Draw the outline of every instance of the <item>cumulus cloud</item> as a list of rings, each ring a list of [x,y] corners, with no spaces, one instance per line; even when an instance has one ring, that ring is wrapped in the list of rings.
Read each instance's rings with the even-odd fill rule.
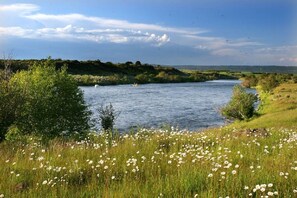
[[[39,6],[32,4],[12,4],[10,5],[0,5],[0,9],[3,13],[10,14],[14,13],[13,16],[37,22],[43,26],[42,28],[31,28],[26,28],[21,26],[1,27],[1,21],[0,24],[0,35],[11,36],[34,39],[49,39],[80,40],[86,40],[101,43],[107,42],[116,43],[133,43],[138,42],[147,43],[156,46],[164,45],[170,41],[169,35],[164,32],[185,32],[183,30],[151,24],[134,23],[122,20],[108,19],[104,18],[87,16],[75,13],[62,15],[50,15],[42,13],[35,13],[40,10]]]
[[[33,39],[61,39],[71,41],[84,40],[91,41],[99,43],[109,43],[107,42],[116,43],[135,43],[139,42],[148,43],[158,46],[160,46],[170,41],[170,39],[167,34],[160,35],[152,34],[145,32],[129,30],[117,29],[91,29],[91,30],[83,28],[70,25],[66,25],[65,27],[51,28],[29,29],[18,27],[0,27],[0,35],[10,36],[14,36]]]
[[[31,14],[26,16],[26,19],[27,18],[45,23],[50,22],[63,23],[65,24],[81,22],[87,22],[98,27],[127,29],[138,30],[143,30],[163,32],[167,32],[183,34],[197,34],[207,32],[207,30],[201,29],[183,29],[163,26],[152,24],[137,23],[133,23],[128,21],[122,20],[111,19],[99,17],[93,17],[75,13],[71,14],[54,15],[38,13],[39,14]]]

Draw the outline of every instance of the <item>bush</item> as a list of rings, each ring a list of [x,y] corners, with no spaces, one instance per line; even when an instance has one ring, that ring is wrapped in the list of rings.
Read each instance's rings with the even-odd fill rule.
[[[221,114],[227,118],[232,120],[235,119],[240,120],[244,120],[248,119],[252,117],[254,113],[254,104],[257,100],[257,98],[254,94],[250,93],[248,93],[240,86],[238,85],[233,88],[233,94],[231,99],[228,104],[221,109]]]
[[[259,82],[259,84],[264,92],[270,92],[276,87],[279,85],[279,81],[277,79],[275,75],[271,74],[270,75],[264,76],[263,77]]]
[[[14,88],[15,92],[21,96],[24,103],[16,111],[15,126],[24,134],[30,134],[39,135],[45,138],[50,139],[59,136],[71,136],[75,134],[83,134],[90,128],[89,123],[90,112],[85,104],[82,91],[77,86],[75,82],[67,73],[65,68],[58,70],[52,65],[51,60],[49,60],[39,65],[35,65],[28,71],[23,71],[16,74],[11,78],[10,86]]]
[[[9,78],[6,78],[5,71],[0,71],[0,141],[4,140],[8,129],[13,122],[15,121],[16,115],[16,111],[18,108],[23,102],[23,101],[19,94],[14,91],[13,87],[10,86],[9,82]]]
[[[256,76],[254,75],[249,76],[245,77],[243,83],[242,81],[242,86],[246,87],[247,88],[256,87],[258,83],[258,80]]]
[[[118,114],[113,107],[112,104],[108,104],[110,105],[104,106],[102,105],[98,110],[99,114],[99,118],[101,125],[102,129],[105,131],[112,131],[114,126],[115,120]]]

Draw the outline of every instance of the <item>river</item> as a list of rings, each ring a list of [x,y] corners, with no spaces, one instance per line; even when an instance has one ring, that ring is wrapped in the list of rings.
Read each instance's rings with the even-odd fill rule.
[[[98,117],[96,110],[101,104],[105,105],[111,103],[115,109],[120,113],[115,123],[115,127],[121,131],[126,131],[134,127],[160,127],[166,125],[177,127],[180,129],[197,130],[204,128],[222,125],[226,123],[219,113],[219,108],[228,102],[232,94],[232,90],[233,86],[241,82],[237,80],[215,80],[206,82],[194,83],[182,83],[160,84],[146,84],[137,86],[127,85],[88,87],[79,87],[83,90],[86,103],[90,106],[95,118]]]

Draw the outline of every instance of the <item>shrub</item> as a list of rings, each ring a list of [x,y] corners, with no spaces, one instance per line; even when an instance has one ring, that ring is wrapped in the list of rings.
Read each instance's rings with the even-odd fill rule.
[[[259,82],[259,84],[264,92],[270,92],[276,87],[279,85],[279,81],[277,79],[275,75],[271,74],[270,75],[264,76],[263,77]]]
[[[100,123],[103,130],[106,131],[112,131],[114,126],[115,121],[118,113],[116,112],[111,103],[109,105],[105,106],[102,105],[98,110]]]
[[[16,115],[16,111],[18,108],[23,102],[23,101],[19,94],[15,92],[13,88],[9,83],[9,79],[5,73],[5,70],[3,71],[0,70],[0,141],[4,140],[8,129],[13,122],[15,121]]]
[[[238,85],[233,88],[233,94],[231,99],[228,104],[222,108],[221,109],[221,114],[227,118],[228,119],[246,120],[247,119],[252,117],[254,113],[254,104],[257,100],[257,98],[254,94],[250,93],[248,93],[240,86]]]
[[[249,76],[245,77],[244,81],[242,82],[242,86],[246,87],[248,88],[257,86],[258,82],[258,80],[256,76],[254,75]]]
[[[17,93],[22,97],[24,104],[18,108],[15,123],[19,130],[24,134],[34,134],[50,139],[59,136],[71,136],[75,134],[84,134],[89,128],[89,122],[90,112],[85,104],[82,91],[77,86],[74,80],[67,74],[66,69],[56,70],[50,60],[38,65],[34,65],[30,70],[20,72],[14,75],[10,83]]]

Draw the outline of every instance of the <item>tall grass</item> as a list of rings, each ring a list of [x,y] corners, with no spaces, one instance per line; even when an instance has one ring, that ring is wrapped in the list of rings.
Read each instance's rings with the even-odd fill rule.
[[[147,130],[143,129],[135,134],[121,136],[110,144],[106,135],[102,134],[92,136],[80,142],[62,142],[58,140],[54,140],[47,146],[32,142],[25,145],[2,143],[1,148],[0,170],[1,174],[0,193],[7,197],[115,197],[224,197],[228,196],[233,197],[258,197],[262,195],[277,194],[281,197],[294,197],[296,189],[297,169],[297,131],[283,129],[281,130],[267,129],[267,134],[253,133],[239,133],[237,129],[227,130],[223,129],[205,133],[195,133],[161,130]]]

